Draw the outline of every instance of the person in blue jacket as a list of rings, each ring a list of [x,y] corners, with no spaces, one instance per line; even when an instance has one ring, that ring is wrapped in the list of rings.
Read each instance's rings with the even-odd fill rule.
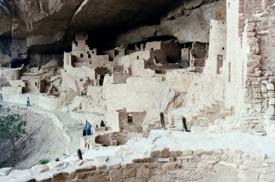
[[[31,107],[30,100],[30,98],[28,96],[26,101],[27,107]]]
[[[91,136],[92,134],[92,127],[91,123],[86,120],[85,127],[85,132],[86,136]]]

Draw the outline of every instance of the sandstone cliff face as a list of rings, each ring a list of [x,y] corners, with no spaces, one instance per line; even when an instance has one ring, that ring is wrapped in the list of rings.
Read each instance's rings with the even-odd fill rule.
[[[8,2],[7,0],[1,0],[0,3],[0,18],[1,16],[0,21],[0,35],[7,32],[11,30],[11,24],[12,20],[11,11],[11,7]]]
[[[130,43],[138,42],[150,37],[157,36],[161,36],[168,35],[176,37],[181,43],[190,42],[203,42],[208,43],[209,41],[210,19],[214,19],[221,20],[225,20],[225,14],[226,8],[225,1],[222,0],[214,2],[210,2],[206,3],[201,0],[197,0],[193,1],[186,1],[180,6],[163,17],[159,25],[146,26],[138,27],[120,35],[117,40],[117,44]]]
[[[46,50],[50,52],[64,49],[65,43],[69,43],[74,32],[79,31],[88,31],[99,40],[110,41],[109,38],[115,39],[117,35],[133,27],[142,27],[134,33],[130,32],[123,37],[119,37],[119,43],[127,43],[156,35],[173,35],[179,38],[183,41],[190,40],[198,40],[203,42],[207,41],[207,33],[208,20],[216,14],[223,11],[222,7],[224,3],[210,3],[218,0],[185,0],[187,1],[176,0],[172,1],[168,0],[105,0],[72,0],[68,1],[60,0],[0,0],[0,41],[2,45],[11,35],[10,56],[17,57],[24,55],[23,58],[27,57],[30,49],[41,50]],[[190,30],[197,30],[193,35],[189,35]],[[199,38],[194,38],[197,31]],[[208,3],[212,4],[208,6],[203,6]],[[149,27],[143,27],[146,23]],[[161,16],[165,17],[160,21]]]

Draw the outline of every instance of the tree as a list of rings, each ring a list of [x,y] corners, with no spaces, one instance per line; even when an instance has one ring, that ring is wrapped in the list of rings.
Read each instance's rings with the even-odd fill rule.
[[[25,123],[20,116],[21,115],[15,114],[12,114],[8,115],[0,116],[0,139],[7,140],[8,140],[11,142],[12,146],[12,165],[14,166],[16,162],[16,144],[15,146],[16,141],[22,137],[26,132],[25,131]]]

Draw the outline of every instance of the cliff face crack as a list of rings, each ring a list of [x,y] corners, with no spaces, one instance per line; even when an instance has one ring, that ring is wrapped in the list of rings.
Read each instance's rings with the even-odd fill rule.
[[[0,0],[0,12],[4,12],[4,14],[8,15],[12,15],[12,12],[11,7],[8,1],[9,0]]]
[[[72,23],[74,19],[86,4],[87,4],[89,0],[82,0],[82,4],[81,2],[80,4],[73,15],[71,19],[71,23]]]

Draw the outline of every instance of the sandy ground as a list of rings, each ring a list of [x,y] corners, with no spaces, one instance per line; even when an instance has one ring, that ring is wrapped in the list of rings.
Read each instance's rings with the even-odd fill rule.
[[[18,162],[15,168],[28,168],[38,163],[40,159],[54,160],[57,158],[62,158],[66,150],[65,140],[62,135],[62,133],[59,129],[55,127],[50,119],[43,116],[44,115],[34,113],[26,109],[13,106],[6,106],[0,110],[1,114],[4,113],[13,113],[20,114],[26,122],[26,129],[27,135],[18,142],[17,143],[17,154],[16,154]],[[11,149],[10,150],[9,145],[2,144],[0,150],[0,151],[6,151],[8,155]],[[0,160],[4,158],[8,158],[9,155],[3,156],[5,155],[1,155]]]

